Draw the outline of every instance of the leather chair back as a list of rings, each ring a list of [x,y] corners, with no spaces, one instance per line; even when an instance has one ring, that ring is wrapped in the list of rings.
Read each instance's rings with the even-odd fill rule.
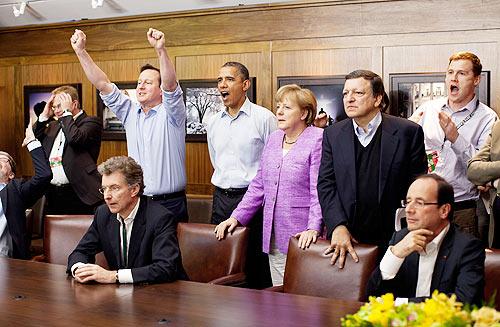
[[[225,239],[221,241],[217,240],[214,233],[215,225],[207,224],[185,223],[179,223],[177,229],[178,240],[184,269],[190,281],[209,283],[220,283],[213,281],[221,278],[238,274],[243,276],[244,281],[244,265],[245,265],[249,231],[247,227],[238,227],[233,231],[232,235],[227,235]],[[228,284],[221,281],[220,284]]]
[[[324,251],[331,243],[325,240],[319,240],[304,251],[298,247],[298,240],[293,237],[290,239],[285,270],[283,292],[288,293],[358,301],[366,301],[366,286],[372,272],[376,267],[377,263],[378,249],[376,245],[367,245],[359,244],[355,245],[355,249],[360,261],[356,264],[348,254],[343,270],[336,265],[332,266],[330,263],[331,255],[323,255]]]
[[[500,311],[500,249],[486,249],[485,270],[485,287],[484,291],[485,301],[489,301],[496,289],[495,308]]]
[[[49,263],[67,265],[68,261],[68,257],[78,244],[81,239],[88,229],[93,220],[93,215],[46,215],[45,218],[43,247],[44,245],[44,261]],[[107,262],[102,252],[96,255],[96,263],[106,269],[108,268]]]

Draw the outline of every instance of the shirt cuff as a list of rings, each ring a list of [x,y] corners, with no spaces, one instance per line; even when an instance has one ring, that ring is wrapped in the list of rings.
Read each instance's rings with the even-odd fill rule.
[[[175,89],[172,91],[164,90],[162,86],[161,84],[160,87],[160,88],[163,93],[169,94],[173,94],[180,89],[180,83],[177,81],[176,80],[177,85]]]
[[[399,306],[403,304],[407,304],[408,302],[408,298],[401,298],[397,297],[395,300],[395,306]]]
[[[456,140],[451,146],[455,153],[456,152],[457,154],[461,154],[464,152],[468,149],[470,143],[461,135],[459,134]]]
[[[41,113],[38,118],[38,122],[44,122],[49,120],[49,117],[45,116],[43,113]]]
[[[118,272],[118,279],[119,283],[133,283],[133,279],[131,271],[131,269],[119,269]]]
[[[78,262],[73,265],[72,266],[70,270],[72,274],[73,277],[75,277],[75,270],[80,267],[85,265],[85,264],[81,262]]]
[[[394,278],[398,272],[401,266],[404,261],[404,258],[400,258],[393,254],[391,250],[392,246],[387,249],[387,250],[383,258],[380,263],[380,269],[383,280],[390,280]]]
[[[30,152],[37,148],[41,147],[41,143],[36,139],[35,139],[31,141],[27,144],[27,148],[29,152]]]

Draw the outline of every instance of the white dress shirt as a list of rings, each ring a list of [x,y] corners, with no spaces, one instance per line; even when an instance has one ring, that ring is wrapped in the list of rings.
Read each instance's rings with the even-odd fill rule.
[[[418,277],[416,289],[416,297],[423,297],[430,296],[430,290],[433,272],[439,249],[450,227],[449,223],[433,240],[426,245],[425,252],[419,254],[419,260]],[[380,269],[383,280],[391,280],[396,276],[405,258],[400,258],[393,254],[391,250],[392,247],[389,247],[380,263]],[[407,298],[400,298],[396,302],[396,304],[409,302]]]
[[[277,129],[277,120],[273,113],[265,108],[252,103],[247,98],[235,117],[232,117],[227,110],[223,110],[212,117],[207,124],[207,138],[208,146],[211,162],[214,168],[214,172],[211,181],[213,185],[223,189],[232,188],[242,188],[247,187],[255,176],[257,172],[261,155],[270,134]]]
[[[368,123],[367,127],[367,131],[365,133],[365,130],[356,123],[354,119],[352,120],[354,128],[354,132],[362,146],[365,147],[370,143],[382,121],[382,115],[380,111],[379,111],[372,120]]]

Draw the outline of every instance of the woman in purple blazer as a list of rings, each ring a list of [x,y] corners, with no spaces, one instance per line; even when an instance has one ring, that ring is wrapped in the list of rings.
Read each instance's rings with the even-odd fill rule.
[[[219,240],[224,238],[226,229],[230,234],[238,224],[247,225],[259,208],[263,207],[263,251],[269,254],[269,260],[273,285],[282,285],[288,244],[290,237],[297,237],[299,241],[299,246],[304,249],[318,238],[322,225],[322,217],[316,187],[321,156],[323,130],[312,126],[316,113],[317,103],[313,93],[296,85],[287,85],[280,88],[276,95],[277,106],[278,130],[271,134],[262,154],[259,168],[256,176],[252,181],[244,197],[232,214],[230,218],[219,224],[215,229],[216,236]]]

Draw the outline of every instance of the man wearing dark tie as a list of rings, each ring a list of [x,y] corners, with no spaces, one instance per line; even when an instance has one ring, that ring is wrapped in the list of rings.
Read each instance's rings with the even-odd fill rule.
[[[92,224],[68,259],[68,273],[72,274],[76,281],[83,283],[93,281],[100,283],[121,283],[166,282],[185,277],[181,262],[180,252],[176,235],[176,220],[172,213],[158,203],[143,195],[144,186],[142,169],[131,157],[111,157],[97,168],[102,176],[102,186],[100,190],[103,194],[106,204],[99,207],[96,211]],[[109,270],[95,264],[95,254],[103,251],[108,264]]]
[[[402,202],[405,208],[408,227],[396,232],[389,243],[389,247],[380,264],[373,273],[368,284],[368,294],[378,296],[390,292],[397,298],[396,303],[403,303],[409,301],[419,301],[431,295],[434,290],[449,294],[454,293],[459,301],[479,305],[483,299],[485,251],[480,240],[460,231],[456,225],[449,223],[453,214],[454,196],[453,187],[441,177],[435,174],[421,175],[410,187],[406,199]]]

